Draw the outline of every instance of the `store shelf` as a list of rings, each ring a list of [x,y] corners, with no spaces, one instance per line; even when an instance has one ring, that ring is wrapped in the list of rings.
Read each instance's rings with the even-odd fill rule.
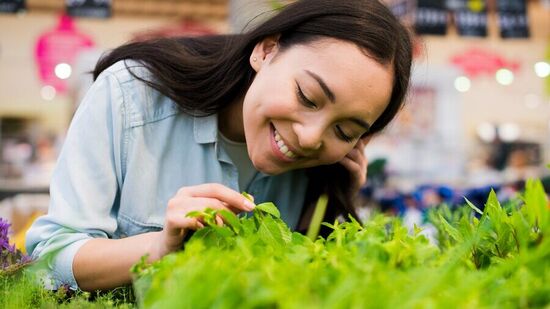
[[[228,0],[117,0],[112,2],[113,15],[118,16],[148,16],[152,17],[159,16],[165,16],[200,19],[224,20],[228,14]],[[63,12],[65,8],[65,2],[61,0],[27,0],[27,10],[35,12]]]

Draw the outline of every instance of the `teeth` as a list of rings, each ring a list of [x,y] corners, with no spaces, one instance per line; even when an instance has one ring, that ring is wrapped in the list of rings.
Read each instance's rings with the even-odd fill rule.
[[[284,143],[281,137],[277,131],[275,129],[274,132],[274,137],[276,141],[280,151],[286,156],[289,158],[295,158],[296,156],[293,152],[288,149],[288,148]]]

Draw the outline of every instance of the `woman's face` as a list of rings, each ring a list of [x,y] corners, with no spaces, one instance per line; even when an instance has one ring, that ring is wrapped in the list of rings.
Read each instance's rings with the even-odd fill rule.
[[[243,101],[242,125],[249,155],[255,167],[264,173],[274,175],[294,169],[333,164],[343,159],[353,148],[359,139],[382,113],[390,100],[393,81],[393,71],[391,67],[382,65],[369,57],[354,44],[334,39],[321,39],[305,45],[295,45],[283,51],[279,50],[275,39],[266,39],[256,46],[250,60],[252,66],[257,73]]]

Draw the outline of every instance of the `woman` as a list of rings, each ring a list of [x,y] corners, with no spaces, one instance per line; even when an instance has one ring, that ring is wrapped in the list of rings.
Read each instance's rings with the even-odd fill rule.
[[[409,35],[384,5],[375,0],[302,0],[288,6],[275,16],[248,33],[194,38],[161,39],[127,44],[116,49],[100,60],[94,71],[95,81],[75,115],[51,183],[51,202],[48,214],[38,219],[27,234],[27,249],[36,257],[50,256],[50,272],[54,285],[65,284],[86,290],[107,289],[130,283],[129,267],[147,253],[151,262],[180,248],[187,231],[204,227],[199,220],[185,217],[188,212],[207,208],[228,209],[238,213],[252,210],[254,205],[242,197],[240,191],[250,192],[257,202],[272,201],[279,206],[284,220],[294,229],[300,229],[300,220],[307,225],[308,208],[322,192],[328,193],[330,202],[327,218],[355,213],[349,200],[365,182],[366,164],[363,149],[368,139],[386,126],[400,108],[408,86],[411,63],[411,44]]]

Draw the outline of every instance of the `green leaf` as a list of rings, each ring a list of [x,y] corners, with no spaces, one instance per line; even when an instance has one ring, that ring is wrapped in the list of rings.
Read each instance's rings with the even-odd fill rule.
[[[257,205],[254,210],[256,213],[256,211],[260,211],[266,213],[267,213],[277,218],[280,218],[280,213],[276,206],[273,203],[269,202],[265,202],[267,203],[262,203]]]
[[[148,261],[149,254],[144,254],[146,255],[141,256],[140,260],[130,268],[130,272],[137,275],[146,269],[150,266],[150,263]]]
[[[219,235],[223,238],[228,238],[234,235],[236,235],[226,226],[212,226],[211,228]]]
[[[333,230],[334,230],[338,227],[337,226],[326,222],[322,222],[322,224],[320,225],[326,226]]]
[[[253,220],[249,219],[246,219],[241,221],[242,227],[242,236],[245,236],[243,237],[254,235],[257,231],[256,225],[255,224]]]
[[[253,196],[248,193],[243,191],[241,194],[247,199],[252,202],[254,202],[254,200]]]
[[[481,215],[484,213],[471,202],[465,197],[464,198],[468,206],[474,210],[476,212]]]
[[[550,210],[548,207],[548,202],[544,188],[540,180],[528,180],[526,184],[526,188],[524,196],[525,207],[530,223],[533,227],[537,227],[545,231],[550,230]]]
[[[500,203],[494,190],[491,190],[486,203],[485,208],[485,212],[492,221],[492,223],[498,230],[507,219],[507,215]]]
[[[462,242],[463,239],[458,230],[451,225],[441,214],[438,214],[439,219],[445,232],[450,236],[456,241],[458,242]]]
[[[202,211],[192,211],[186,214],[186,217],[195,218],[196,218],[200,217],[208,226],[212,226],[217,225],[216,219],[217,211],[217,210],[211,208],[207,208]]]
[[[233,230],[237,234],[242,225],[238,217],[232,212],[224,209],[218,212],[218,213],[224,220]]]
[[[215,213],[212,213],[204,212],[203,216],[203,220],[207,225],[211,226],[215,226],[217,225],[216,218],[215,220],[216,216]]]
[[[413,227],[414,235],[415,236],[417,236],[421,234],[424,229],[421,227],[417,226],[417,225],[415,222]]]
[[[319,198],[316,204],[314,212],[309,226],[307,232],[306,236],[312,240],[316,239],[319,233],[321,224],[325,214],[328,202],[328,198],[326,194],[322,194]]]
[[[207,208],[204,210],[204,214],[205,214],[211,217],[215,216],[217,212],[217,210],[211,208]]]
[[[276,222],[272,217],[266,216],[261,220],[258,231],[259,236],[262,241],[266,244],[279,245],[283,245],[286,243],[281,232],[281,230]]]
[[[203,212],[199,211],[191,211],[186,214],[186,217],[193,218],[201,217],[203,214]]]

